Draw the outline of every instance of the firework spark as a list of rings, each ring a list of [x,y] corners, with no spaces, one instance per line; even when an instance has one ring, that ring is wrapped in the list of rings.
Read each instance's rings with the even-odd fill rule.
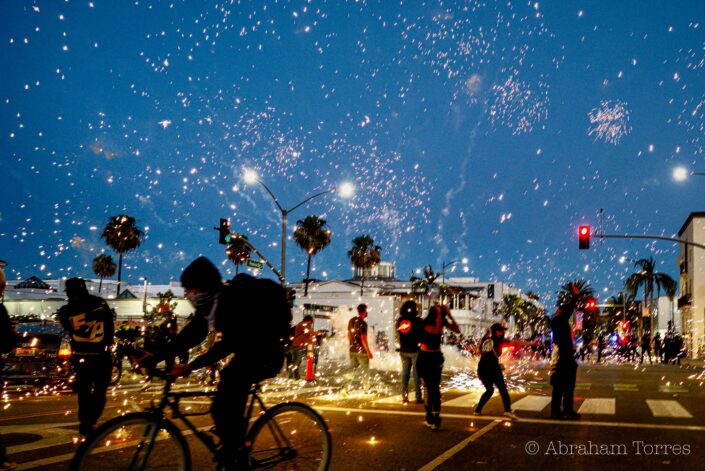
[[[627,107],[627,103],[619,101],[601,101],[600,106],[595,108],[588,113],[591,126],[588,130],[588,136],[595,136],[594,141],[601,140],[614,145],[619,144],[620,140],[631,132],[630,117],[630,113]]]

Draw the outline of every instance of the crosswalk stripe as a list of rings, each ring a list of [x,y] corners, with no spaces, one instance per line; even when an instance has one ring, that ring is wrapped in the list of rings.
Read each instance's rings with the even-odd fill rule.
[[[441,403],[443,407],[453,407],[472,408],[477,402],[479,398],[480,394],[478,393],[471,393],[453,399],[449,401]]]
[[[616,415],[616,400],[613,398],[586,398],[583,402],[577,413],[584,414]]]
[[[575,387],[576,390],[589,390],[591,387],[591,383],[577,383]]]
[[[514,410],[529,411],[539,412],[543,410],[551,401],[551,397],[545,396],[528,395],[513,403],[512,407]]]
[[[638,386],[635,384],[621,384],[617,383],[619,384],[613,384],[613,390],[616,391],[623,391],[638,392]]]
[[[681,405],[681,404],[674,400],[645,400],[654,417],[690,418],[694,417]]]
[[[666,385],[663,385],[659,386],[659,392],[668,393],[687,393],[688,389],[680,386]]]

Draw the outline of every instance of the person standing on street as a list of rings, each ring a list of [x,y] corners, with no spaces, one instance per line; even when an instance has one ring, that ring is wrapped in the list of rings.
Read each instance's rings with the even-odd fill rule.
[[[11,322],[7,311],[3,304],[0,304],[0,353],[6,354],[14,349],[17,343],[17,336]],[[0,471],[8,471],[16,468],[17,464],[8,457],[6,448],[0,434]],[[5,289],[7,284],[5,275],[3,270],[0,266],[0,299],[3,298]],[[0,375],[0,396],[2,396],[4,391],[4,378]],[[0,358],[0,372],[3,372],[3,363]]]
[[[643,334],[641,341],[641,352],[640,363],[644,363],[644,354],[647,353],[650,364],[653,364],[651,353],[651,336],[648,331]]]
[[[441,408],[441,400],[440,385],[444,359],[441,349],[441,343],[444,327],[448,327],[454,333],[460,333],[460,328],[452,316],[449,307],[436,304],[430,308],[427,315],[422,324],[420,349],[417,359],[417,364],[424,391],[426,418],[426,425],[433,430],[439,429],[441,422],[440,412]]]
[[[364,387],[369,387],[369,360],[373,359],[373,354],[368,344],[368,326],[365,320],[368,314],[366,304],[361,304],[357,306],[358,316],[351,318],[348,324],[348,330],[347,334],[350,346],[349,351],[350,363],[353,370],[361,374]]]
[[[653,341],[654,347],[654,355],[655,353],[657,363],[661,363],[662,361],[662,340],[659,332],[657,332],[654,337]]]
[[[597,339],[597,363],[599,364],[601,361],[602,357],[602,353],[605,347],[605,337],[604,332],[600,332]]]
[[[420,342],[421,320],[418,315],[416,302],[409,300],[402,305],[396,327],[399,341],[399,349],[402,365],[401,383],[402,391],[402,400],[403,404],[409,404],[408,392],[411,373],[413,367],[413,375],[415,390],[415,397],[417,405],[423,403],[423,399],[417,364],[417,359],[420,348]]]
[[[296,325],[294,331],[294,337],[292,341],[292,374],[294,379],[300,379],[300,365],[302,361],[306,356],[308,347],[314,344],[316,337],[313,325],[314,321],[313,317],[310,315],[306,315],[301,322]]]
[[[112,363],[110,351],[113,343],[114,331],[113,314],[106,302],[101,298],[89,294],[83,279],[77,278],[66,279],[65,286],[68,303],[59,309],[58,318],[70,338],[72,353],[71,359],[76,377],[76,388],[78,395],[79,434],[87,435],[92,432],[103,411],[106,401],[106,394],[111,378]]]
[[[513,420],[519,419],[511,409],[511,401],[504,378],[503,370],[504,366],[500,363],[500,358],[505,347],[512,346],[518,347],[537,346],[539,342],[538,338],[534,343],[517,340],[511,342],[505,338],[506,327],[500,323],[495,323],[490,328],[490,332],[482,340],[480,349],[481,355],[478,365],[478,376],[486,389],[475,408],[474,415],[481,415],[483,408],[493,395],[495,385],[501,396],[504,408],[504,415]]]
[[[577,369],[578,365],[575,356],[574,340],[573,331],[569,321],[570,317],[575,310],[577,303],[578,288],[571,284],[571,295],[559,298],[558,307],[555,315],[550,324],[553,340],[553,349],[551,361],[551,377],[550,381],[553,388],[551,406],[551,418],[556,419],[566,418],[574,420],[581,416],[573,408]]]

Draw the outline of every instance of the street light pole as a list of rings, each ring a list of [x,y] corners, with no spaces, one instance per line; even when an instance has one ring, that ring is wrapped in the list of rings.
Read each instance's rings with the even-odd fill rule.
[[[461,259],[456,259],[446,263],[444,260],[442,263],[442,270],[441,274],[442,278],[442,284],[445,284],[445,275],[446,267],[450,268],[454,265],[458,263],[468,264],[468,260],[467,258],[463,258]]]
[[[281,264],[280,277],[282,286],[286,287],[286,262],[287,240],[287,234],[288,214],[314,199],[338,190],[338,188],[332,188],[314,194],[309,196],[297,204],[286,210],[280,203],[278,199],[271,190],[254,171],[248,170],[245,174],[246,183],[259,183],[267,192],[270,196],[280,212],[282,221],[281,226]],[[343,183],[340,188],[342,196],[351,196],[354,189],[350,183]]]

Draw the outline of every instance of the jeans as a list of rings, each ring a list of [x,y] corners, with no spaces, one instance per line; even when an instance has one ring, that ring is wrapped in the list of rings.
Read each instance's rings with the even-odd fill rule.
[[[407,399],[408,397],[409,384],[412,368],[413,366],[413,375],[415,390],[416,400],[421,401],[423,397],[421,387],[418,370],[417,363],[418,352],[400,352],[402,367],[401,381],[403,398]]]
[[[111,379],[112,365],[111,355],[107,352],[96,355],[74,356],[72,362],[76,377],[76,391],[78,395],[78,417],[81,427],[89,428],[95,425],[102,414],[106,401],[106,393]]]
[[[292,357],[291,362],[291,372],[294,379],[300,379],[300,365],[302,361],[306,356],[307,352],[306,348],[293,347],[291,353]]]
[[[481,413],[483,408],[493,395],[494,391],[494,386],[496,386],[500,394],[503,404],[505,412],[511,412],[511,402],[503,374],[500,369],[500,371],[485,373],[478,375],[486,390],[482,395],[476,407],[476,412]]]
[[[444,359],[442,352],[428,352],[421,350],[418,355],[417,364],[419,374],[424,388],[425,396],[425,407],[427,420],[433,420],[434,416],[439,416],[441,408],[441,400],[440,385]]]
[[[361,377],[364,386],[367,387],[369,384],[369,357],[366,353],[349,352],[350,362],[351,368],[355,371],[357,378]]]
[[[560,361],[557,370],[551,377],[551,383],[553,387],[551,406],[551,415],[556,416],[560,416],[563,414],[571,414],[575,413],[573,405],[574,399],[574,393],[576,381],[577,365],[571,364],[560,365]]]

